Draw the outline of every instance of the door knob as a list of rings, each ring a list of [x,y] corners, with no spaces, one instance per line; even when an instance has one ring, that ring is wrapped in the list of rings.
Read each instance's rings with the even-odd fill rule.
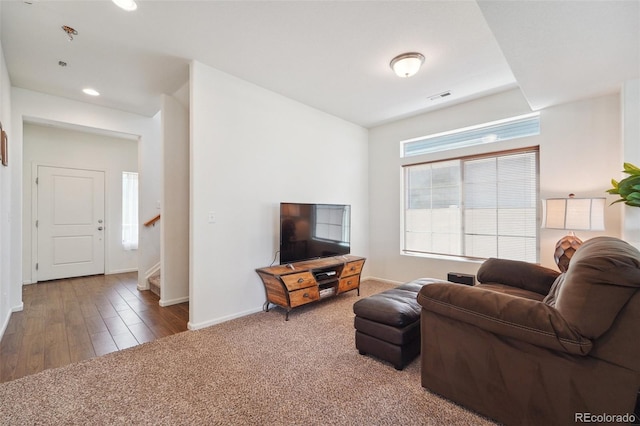
[[[99,231],[103,230],[103,227],[101,226],[99,227],[98,228]]]

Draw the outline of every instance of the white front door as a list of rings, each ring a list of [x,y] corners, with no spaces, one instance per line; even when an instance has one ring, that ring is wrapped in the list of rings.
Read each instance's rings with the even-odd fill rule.
[[[104,274],[105,231],[104,214],[104,172],[99,171],[38,166],[37,203],[37,281],[98,274]]]

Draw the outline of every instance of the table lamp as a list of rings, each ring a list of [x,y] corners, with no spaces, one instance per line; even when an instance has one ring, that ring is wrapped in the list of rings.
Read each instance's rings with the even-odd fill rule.
[[[591,231],[604,230],[604,214],[605,198],[575,198],[575,194],[569,194],[569,198],[551,198],[543,201],[543,219],[542,228],[570,230],[568,235],[559,240],[555,246],[554,259],[561,272],[566,272],[571,258],[582,242],[575,234],[574,230],[587,230]]]

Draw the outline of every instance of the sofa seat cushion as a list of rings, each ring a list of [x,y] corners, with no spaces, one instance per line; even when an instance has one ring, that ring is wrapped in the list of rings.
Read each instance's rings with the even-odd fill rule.
[[[417,301],[417,294],[424,285],[429,282],[443,282],[438,280],[422,278],[365,298],[358,301],[353,305],[353,311],[357,317],[364,318],[374,322],[389,325],[389,326],[402,328],[419,321],[420,317],[421,308]]]

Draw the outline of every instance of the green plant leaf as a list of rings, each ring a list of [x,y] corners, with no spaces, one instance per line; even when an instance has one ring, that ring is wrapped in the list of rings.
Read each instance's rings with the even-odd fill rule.
[[[625,162],[623,165],[623,172],[631,175],[617,182],[615,179],[611,179],[612,188],[606,190],[607,193],[612,194],[618,194],[621,198],[612,202],[610,205],[622,202],[629,206],[640,207],[640,168],[630,163]]]
[[[623,164],[624,170],[624,172],[633,175],[640,175],[640,168],[633,165],[634,164],[629,163],[625,163]]]
[[[619,186],[618,188],[620,195],[624,198],[628,197],[628,195],[634,192],[633,186],[640,184],[640,176],[631,176],[626,178],[619,182]]]

